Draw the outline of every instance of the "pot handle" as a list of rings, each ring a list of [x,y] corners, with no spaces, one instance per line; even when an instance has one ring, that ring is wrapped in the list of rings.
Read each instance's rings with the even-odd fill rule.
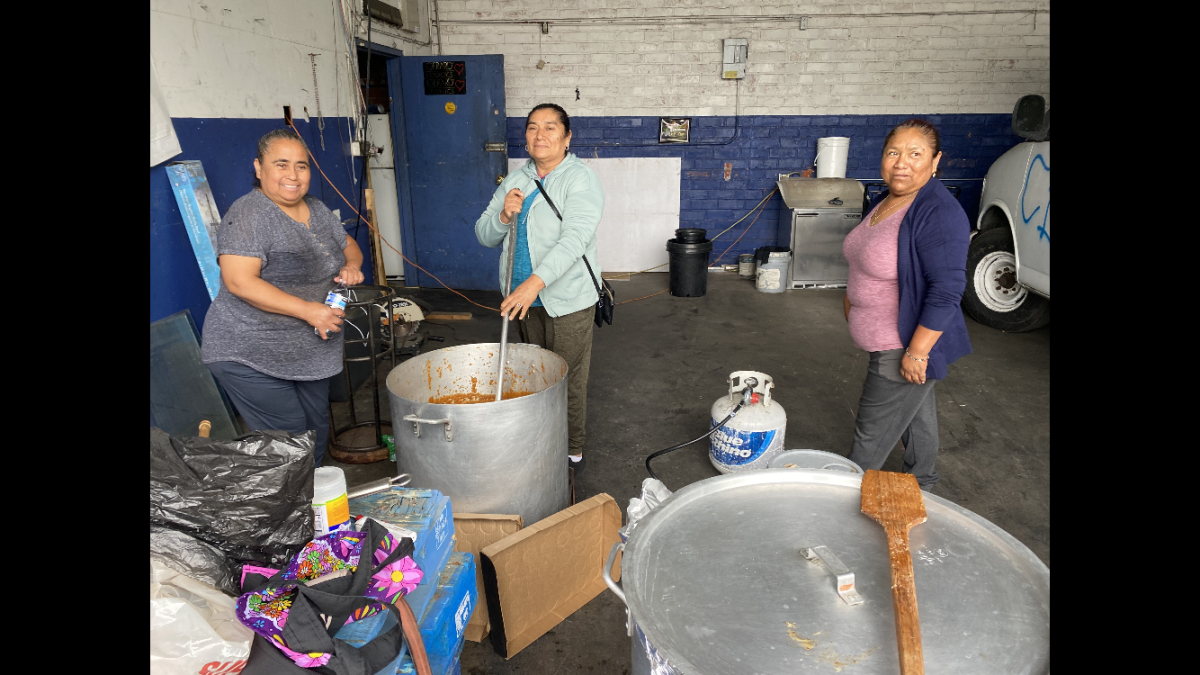
[[[445,428],[444,432],[446,441],[449,442],[453,440],[452,423],[449,418],[436,419],[436,420],[421,418],[414,414],[403,416],[403,421],[412,422],[414,426],[414,433],[419,439],[421,435],[421,424],[444,424]]]
[[[855,468],[842,463],[834,462],[821,466],[822,470],[833,470],[847,472],[855,474],[860,473]]]
[[[615,562],[616,555],[618,551],[623,551],[625,544],[622,542],[616,542],[611,548],[606,562],[602,571],[603,578],[608,588],[621,599],[622,602],[628,606],[624,592],[622,588],[618,583],[614,581],[611,575],[611,571]]]

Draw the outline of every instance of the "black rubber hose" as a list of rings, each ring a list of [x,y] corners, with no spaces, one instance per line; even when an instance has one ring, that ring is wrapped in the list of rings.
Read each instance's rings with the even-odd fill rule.
[[[647,471],[651,477],[657,480],[661,480],[651,468],[651,461],[658,456],[666,454],[708,438],[717,430],[724,426],[727,422],[735,416],[742,407],[743,403],[739,402],[727,417],[716,425],[705,434],[693,440],[674,446],[655,452],[648,456],[645,463]]]

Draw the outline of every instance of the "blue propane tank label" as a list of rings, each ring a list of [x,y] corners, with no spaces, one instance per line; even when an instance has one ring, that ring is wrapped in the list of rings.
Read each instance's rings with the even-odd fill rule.
[[[769,450],[775,442],[778,435],[778,429],[763,431],[739,431],[724,425],[711,436],[710,449],[712,456],[716,461],[729,466],[743,466],[753,462]],[[709,423],[715,425],[716,420]]]

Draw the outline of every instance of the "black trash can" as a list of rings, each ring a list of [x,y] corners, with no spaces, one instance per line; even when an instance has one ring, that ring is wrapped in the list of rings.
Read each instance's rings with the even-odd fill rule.
[[[708,272],[708,259],[713,247],[712,243],[705,239],[706,230],[698,228],[681,228],[676,231],[676,238],[667,242],[667,250],[669,254],[669,294],[679,297],[700,297],[706,294]]]
[[[789,252],[792,250],[785,246],[766,246],[756,248],[754,255],[757,265],[761,266],[767,264],[770,254],[773,253]]]

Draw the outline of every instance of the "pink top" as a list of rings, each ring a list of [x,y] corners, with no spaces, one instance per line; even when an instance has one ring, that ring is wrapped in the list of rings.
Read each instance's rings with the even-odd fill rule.
[[[910,205],[910,201],[873,226],[869,225],[872,211],[844,238],[843,253],[849,264],[847,294],[850,301],[849,331],[857,347],[869,352],[903,348],[898,331],[899,303],[897,260],[899,227]]]

